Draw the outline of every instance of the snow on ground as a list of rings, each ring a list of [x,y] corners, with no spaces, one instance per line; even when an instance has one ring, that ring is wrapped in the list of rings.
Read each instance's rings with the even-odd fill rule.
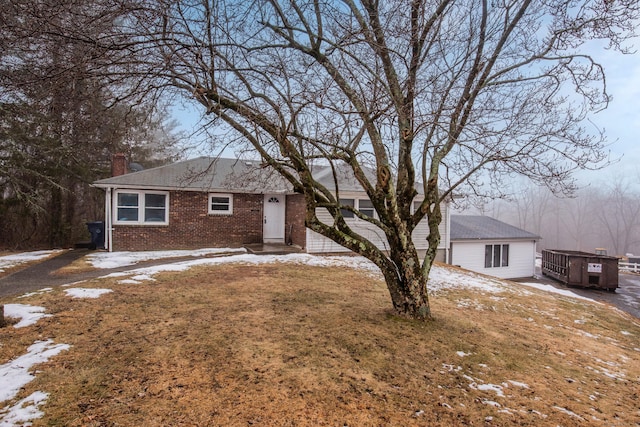
[[[30,252],[18,253],[10,255],[0,256],[0,273],[4,272],[6,269],[25,263],[42,259],[47,257],[57,252],[60,252],[60,250],[45,250],[43,251],[34,251]]]
[[[175,272],[187,270],[194,266],[207,265],[218,265],[231,263],[240,264],[258,265],[263,264],[286,263],[301,264],[311,266],[323,266],[348,267],[372,271],[378,271],[377,267],[372,263],[363,257],[345,256],[317,256],[306,254],[268,255],[240,254],[214,258],[205,258],[160,265],[135,269],[124,272],[120,272],[112,273],[103,277],[128,277],[128,279],[122,279],[120,283],[131,284],[139,283],[143,281],[152,280],[154,275],[163,272]]]
[[[19,401],[12,406],[8,406],[4,408],[0,409],[0,427],[14,427],[20,425],[31,425],[30,421],[37,418],[44,416],[43,412],[39,410],[39,406],[45,403],[49,395],[46,393],[40,391],[36,391],[27,397]]]
[[[256,265],[261,264],[288,263],[329,267],[348,267],[367,271],[371,274],[380,275],[378,268],[364,257],[352,256],[315,256],[307,254],[272,255],[259,255],[247,254],[244,249],[204,249],[195,251],[105,252],[93,253],[87,257],[94,267],[103,269],[134,265],[142,261],[188,256],[202,258],[143,268],[134,268],[126,272],[113,273],[105,276],[121,278],[120,283],[133,284],[154,279],[153,275],[166,271],[183,271],[195,266],[231,263]],[[34,342],[26,354],[0,366],[0,403],[13,399],[24,385],[34,378],[29,372],[33,365],[44,362],[61,352],[70,348],[68,344],[54,344],[52,340]],[[471,288],[490,293],[517,292],[526,295],[529,291],[510,285],[498,279],[434,265],[430,274],[429,287],[431,292],[454,288]],[[11,405],[0,409],[0,427],[18,425],[42,416],[39,406],[45,402],[49,394],[39,391]],[[44,308],[18,304],[5,304],[5,316],[21,319],[15,327],[27,326],[46,316]],[[469,388],[485,391],[499,397],[504,395],[504,389],[510,387],[528,388],[527,384],[511,379],[501,384],[488,384],[476,378],[464,375],[470,381]],[[40,251],[0,257],[0,271],[19,262],[26,262],[48,256],[53,251]],[[113,290],[102,289],[68,288],[65,293],[74,298],[96,298]],[[582,299],[588,299],[564,289],[533,283],[522,284],[545,291]],[[449,372],[459,372],[462,367],[453,365],[442,365]],[[596,367],[605,374],[613,375],[601,365],[610,366],[604,362]],[[223,254],[232,254],[224,257],[205,258],[208,255]],[[483,403],[502,407],[498,403],[483,399]],[[462,357],[470,355],[459,350],[455,355]],[[564,407],[556,410],[567,411]],[[509,407],[501,410],[510,411]]]
[[[36,342],[28,348],[27,353],[0,366],[0,385],[0,403],[14,398],[22,387],[34,379],[34,376],[29,371],[34,365],[46,362],[52,357],[71,347],[67,344],[55,344],[50,340]],[[4,415],[6,408],[0,410],[0,415]]]
[[[112,273],[103,277],[122,277],[121,284],[136,284],[145,281],[153,280],[154,275],[163,272],[172,272],[184,271],[194,266],[205,265],[219,265],[228,263],[243,264],[261,264],[290,263],[317,266],[349,267],[368,271],[375,274],[379,273],[378,267],[366,258],[358,256],[317,256],[303,253],[282,255],[259,255],[243,253],[243,254],[212,258],[204,258],[135,269],[124,272]],[[458,271],[435,264],[430,271],[429,288],[431,292],[454,288],[472,288],[493,293],[500,293],[508,289],[523,294],[527,294],[526,289],[518,289],[500,280],[470,272]],[[111,268],[104,265],[122,266],[131,264],[117,264],[121,262],[126,262],[125,257],[120,254],[136,254],[135,252],[102,253],[105,263],[92,263],[99,268]],[[528,286],[537,288],[549,292],[581,299],[592,300],[574,293],[569,290],[556,288],[552,286],[533,283],[522,283]],[[164,258],[166,253],[190,253],[187,251],[152,251],[137,256],[141,259],[150,260],[157,254]],[[233,251],[230,249],[220,249],[217,251],[226,252]]]
[[[114,268],[132,265],[145,261],[188,256],[197,257],[227,253],[246,253],[246,249],[242,248],[206,248],[208,249],[190,250],[152,251],[144,251],[130,252],[126,251],[118,252],[98,252],[87,255],[88,261],[96,268],[106,269],[107,268]]]
[[[14,325],[14,328],[21,328],[35,324],[40,319],[44,317],[51,317],[51,314],[45,314],[45,309],[44,307],[21,304],[4,304],[4,315],[9,318],[20,319],[18,323]]]
[[[84,288],[71,288],[63,290],[65,293],[73,298],[98,298],[102,295],[107,293],[114,292],[110,289],[106,289]]]
[[[591,301],[595,301],[594,299],[588,298],[575,293],[568,289],[560,289],[555,287],[551,285],[537,283],[525,282],[520,282],[520,284],[535,288],[541,290],[565,296],[568,296],[573,298]]]
[[[47,287],[36,291],[23,294],[17,297],[18,298],[27,298],[33,296],[41,295],[53,291],[53,288],[49,287]]]

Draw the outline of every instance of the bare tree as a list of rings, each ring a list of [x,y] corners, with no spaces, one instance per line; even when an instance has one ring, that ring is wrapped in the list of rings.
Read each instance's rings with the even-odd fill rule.
[[[589,39],[603,39],[617,49],[633,31],[633,19],[638,17],[638,1],[432,0],[395,1],[351,0],[333,1],[259,0],[252,2],[193,0],[187,1],[143,0],[121,31],[130,34],[129,50],[144,51],[149,75],[189,94],[223,127],[242,137],[268,164],[286,178],[306,199],[306,226],[373,261],[383,272],[396,312],[416,318],[430,318],[427,281],[440,239],[441,204],[455,192],[499,195],[504,178],[519,174],[559,192],[572,190],[571,172],[577,168],[594,167],[606,160],[603,135],[587,133],[580,125],[588,112],[607,105],[602,66],[580,49]],[[375,219],[340,203],[340,185],[328,189],[313,178],[312,169],[319,161],[332,166],[336,174],[348,169],[368,195],[377,213]],[[386,237],[388,253],[356,233],[343,218],[344,209],[377,226]],[[430,232],[425,258],[419,259],[411,234],[421,220],[427,220]],[[327,209],[334,221],[327,225],[315,215],[319,208]]]
[[[605,241],[611,246],[607,247],[613,255],[624,255],[638,248],[640,241],[640,198],[636,188],[637,176],[633,179],[619,175],[601,184],[601,189],[598,193],[598,203],[591,206],[595,217],[594,223],[598,225],[601,230],[601,246]]]
[[[111,43],[121,41],[113,36],[113,27],[131,11],[115,3],[96,0],[41,2],[15,0],[3,6],[0,21],[0,223],[0,247],[69,246],[86,235],[86,221],[102,217],[102,197],[98,200],[96,190],[89,188],[89,183],[106,175],[111,154],[121,151],[136,152],[149,151],[149,145],[160,140],[160,136],[149,137],[151,132],[162,128],[160,106],[130,97],[137,92],[130,85],[127,64],[135,58],[131,53],[109,48],[96,41],[104,37]]]

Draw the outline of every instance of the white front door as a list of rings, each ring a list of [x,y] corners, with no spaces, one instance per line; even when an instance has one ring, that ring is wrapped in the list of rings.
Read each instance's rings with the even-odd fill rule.
[[[265,195],[264,200],[264,220],[263,241],[266,243],[284,243],[285,235],[285,195]]]

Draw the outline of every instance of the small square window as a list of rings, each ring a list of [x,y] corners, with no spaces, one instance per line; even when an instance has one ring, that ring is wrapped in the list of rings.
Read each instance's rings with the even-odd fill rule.
[[[228,194],[209,194],[209,214],[213,214],[224,215],[232,214],[233,210],[233,199],[232,195]]]

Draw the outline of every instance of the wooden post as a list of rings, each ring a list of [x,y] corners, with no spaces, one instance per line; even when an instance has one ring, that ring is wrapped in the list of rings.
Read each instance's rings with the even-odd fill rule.
[[[6,322],[4,316],[4,305],[0,305],[0,328],[1,328],[6,326]]]

